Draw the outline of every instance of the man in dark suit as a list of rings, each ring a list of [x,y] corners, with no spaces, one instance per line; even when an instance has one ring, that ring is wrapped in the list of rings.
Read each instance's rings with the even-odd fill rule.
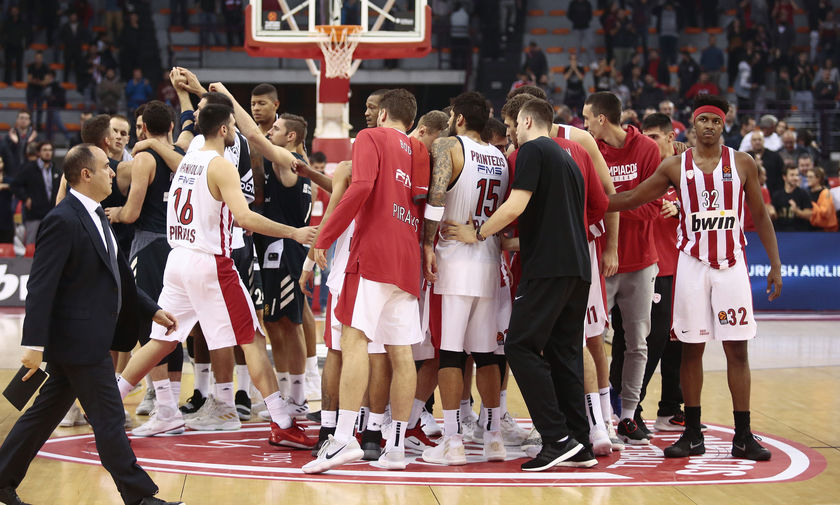
[[[0,448],[0,504],[24,505],[16,491],[34,457],[78,396],[93,429],[100,459],[113,478],[126,505],[168,504],[153,496],[159,489],[139,466],[124,430],[124,411],[114,377],[114,369],[109,349],[128,350],[136,343],[139,318],[149,318],[173,331],[177,326],[174,316],[160,309],[145,293],[136,289],[124,256],[119,253],[114,236],[99,202],[110,194],[113,174],[104,151],[90,144],[82,144],[70,150],[65,158],[64,173],[70,187],[67,197],[42,220],[29,280],[22,343],[25,348],[22,363],[31,370],[23,379],[28,379],[44,359],[50,375],[33,404],[17,421]]]
[[[38,146],[38,158],[34,161],[28,163],[13,182],[15,194],[24,204],[24,223],[26,230],[25,240],[26,244],[34,244],[41,221],[55,205],[55,197],[59,187],[61,177],[61,173],[53,160],[53,145],[49,142],[41,142]]]

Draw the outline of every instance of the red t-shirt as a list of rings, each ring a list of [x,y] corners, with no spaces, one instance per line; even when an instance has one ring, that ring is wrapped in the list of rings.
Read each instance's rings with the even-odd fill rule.
[[[318,237],[316,248],[327,249],[355,218],[356,222],[346,273],[356,273],[368,280],[394,285],[419,298],[421,267],[419,240],[423,222],[423,213],[430,175],[428,152],[422,143],[393,128],[380,127],[361,130],[353,145],[353,180]]]
[[[756,231],[753,219],[748,205],[744,205],[744,231]],[[771,204],[771,196],[768,189],[764,186],[760,187],[764,204]]]
[[[654,173],[660,162],[660,154],[658,146],[655,141],[643,135],[634,126],[628,126],[624,147],[615,148],[597,139],[598,148],[604,157],[614,182],[616,191],[620,193],[634,188]],[[640,270],[658,261],[652,233],[653,221],[660,213],[661,201],[657,200],[634,209],[620,212],[620,219],[618,243],[618,254],[619,260],[618,273],[632,272]]]
[[[658,277],[671,276],[675,275],[678,255],[677,242],[677,228],[679,224],[679,220],[675,217],[665,217],[660,214],[653,222],[653,233],[654,241],[658,258]],[[674,202],[678,201],[677,191],[671,186],[668,191],[662,199]]]
[[[674,129],[675,135],[677,137],[681,134],[686,131],[686,127],[685,124],[680,121],[673,119],[672,120],[672,125]]]

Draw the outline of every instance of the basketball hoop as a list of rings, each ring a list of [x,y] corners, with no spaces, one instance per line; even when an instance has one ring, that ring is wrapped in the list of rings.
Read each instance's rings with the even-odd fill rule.
[[[321,35],[317,42],[322,51],[325,63],[325,78],[340,78],[349,79],[352,74],[352,64],[354,52],[360,41],[359,35],[363,27],[359,25],[317,25],[316,29]]]

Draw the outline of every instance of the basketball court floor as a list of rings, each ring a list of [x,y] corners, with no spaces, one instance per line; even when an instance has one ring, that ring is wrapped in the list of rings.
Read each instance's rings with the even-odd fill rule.
[[[723,354],[719,345],[707,346],[702,420],[710,426],[706,436],[707,455],[682,461],[664,460],[661,451],[677,437],[663,434],[649,447],[633,449],[601,459],[595,468],[584,470],[561,469],[531,475],[517,470],[525,455],[510,447],[508,461],[500,463],[480,463],[480,446],[468,446],[468,465],[456,468],[446,468],[415,461],[403,472],[388,472],[360,462],[320,476],[306,476],[298,470],[309,458],[308,451],[280,451],[266,444],[266,423],[245,423],[239,432],[188,433],[181,436],[132,440],[132,445],[142,466],[151,472],[163,499],[182,500],[191,505],[246,504],[315,504],[526,505],[565,503],[598,504],[763,504],[840,504],[840,394],[840,315],[766,315],[759,315],[759,338],[751,343],[753,429],[773,452],[772,460],[761,464],[729,457],[732,417]],[[36,505],[110,505],[122,502],[109,476],[99,464],[89,427],[59,428],[34,462],[27,477],[18,490],[23,499]],[[21,313],[0,313],[0,386],[5,385],[19,366]],[[507,403],[524,428],[531,426],[519,391],[512,385]],[[5,438],[19,414],[5,399],[0,399],[0,436]],[[654,377],[644,404],[647,419],[652,423],[659,391],[658,375]],[[190,394],[192,378],[186,366],[181,402]],[[143,396],[142,391],[126,398],[127,409],[132,412]],[[137,425],[146,418],[134,417]]]

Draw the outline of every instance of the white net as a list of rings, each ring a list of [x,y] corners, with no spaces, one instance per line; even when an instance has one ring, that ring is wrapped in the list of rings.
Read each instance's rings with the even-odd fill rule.
[[[325,76],[328,78],[342,78],[349,79],[354,71],[352,65],[354,52],[359,43],[360,39],[357,34],[359,27],[353,26],[343,26],[341,27],[330,27],[334,28],[328,31],[324,31],[324,37],[317,42],[322,51],[325,63]]]

